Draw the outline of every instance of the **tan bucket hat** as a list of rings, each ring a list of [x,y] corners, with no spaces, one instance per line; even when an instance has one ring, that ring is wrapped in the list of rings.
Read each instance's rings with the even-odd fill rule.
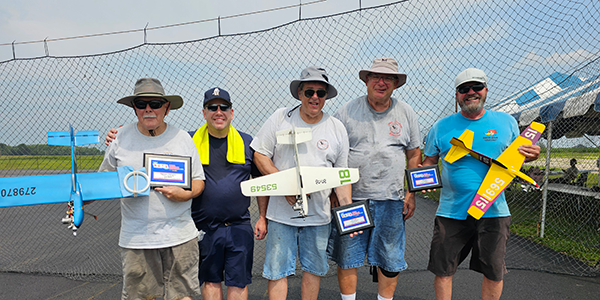
[[[368,78],[366,77],[370,73],[376,73],[390,75],[395,75],[398,79],[398,83],[395,89],[405,84],[406,82],[407,75],[403,73],[398,73],[398,63],[392,58],[386,57],[374,59],[371,68],[369,69],[359,71],[359,77],[363,82],[367,83]]]

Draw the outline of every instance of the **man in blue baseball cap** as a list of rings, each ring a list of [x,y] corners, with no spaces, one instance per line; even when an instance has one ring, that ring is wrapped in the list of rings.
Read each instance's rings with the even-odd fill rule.
[[[198,229],[206,233],[200,241],[200,261],[199,280],[202,287],[202,299],[222,299],[222,281],[227,287],[227,299],[248,299],[247,285],[251,283],[252,271],[254,237],[249,210],[250,198],[241,193],[240,183],[248,179],[252,176],[257,177],[260,173],[253,162],[254,151],[249,147],[253,137],[243,132],[237,131],[231,124],[234,114],[229,93],[222,88],[214,87],[205,92],[202,112],[207,123],[194,132],[190,132],[197,147],[206,176],[206,187],[204,193],[193,199],[192,216]],[[256,239],[263,239],[267,232],[257,230]]]

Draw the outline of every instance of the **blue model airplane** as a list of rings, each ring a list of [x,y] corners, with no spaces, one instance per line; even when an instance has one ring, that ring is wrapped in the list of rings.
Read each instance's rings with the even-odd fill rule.
[[[73,229],[73,233],[76,237],[76,231],[83,221],[84,215],[83,202],[88,201],[143,196],[149,195],[149,180],[143,168],[136,171],[131,167],[119,167],[117,172],[77,173],[75,146],[99,143],[99,136],[98,131],[79,131],[75,134],[73,128],[69,124],[69,131],[56,131],[48,132],[48,145],[71,146],[71,174],[66,174],[0,178],[0,207],[5,207],[62,203],[67,203],[69,208],[66,216],[62,220],[64,224],[69,224],[68,228]]]

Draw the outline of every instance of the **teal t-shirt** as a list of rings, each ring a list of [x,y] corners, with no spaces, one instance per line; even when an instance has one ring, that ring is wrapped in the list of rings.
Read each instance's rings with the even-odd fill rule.
[[[438,216],[463,220],[467,218],[467,211],[473,199],[489,168],[488,166],[468,155],[450,164],[443,159],[451,148],[450,140],[454,137],[458,138],[466,128],[473,131],[474,135],[472,149],[492,158],[497,158],[519,134],[518,126],[516,120],[508,114],[494,111],[486,111],[483,117],[477,120],[467,119],[459,113],[451,115],[436,122],[428,133],[424,150],[426,156],[438,156],[442,162],[442,184],[440,201],[436,215]],[[484,215],[483,218],[510,216],[504,193],[502,193]]]

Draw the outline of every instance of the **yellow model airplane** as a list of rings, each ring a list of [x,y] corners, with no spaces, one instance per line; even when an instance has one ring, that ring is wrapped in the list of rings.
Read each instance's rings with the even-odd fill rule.
[[[473,138],[473,132],[467,129],[463,133],[459,138],[454,138],[449,142],[453,145],[444,159],[450,163],[452,163],[468,154],[489,166],[490,168],[478,190],[467,212],[476,219],[480,219],[496,199],[510,183],[515,176],[517,176],[534,185],[538,186],[534,180],[520,171],[521,167],[525,160],[525,156],[518,151],[519,146],[524,145],[531,145],[536,143],[545,129],[545,125],[534,121],[530,126],[523,131],[501,154],[497,159],[493,159],[471,149]]]

